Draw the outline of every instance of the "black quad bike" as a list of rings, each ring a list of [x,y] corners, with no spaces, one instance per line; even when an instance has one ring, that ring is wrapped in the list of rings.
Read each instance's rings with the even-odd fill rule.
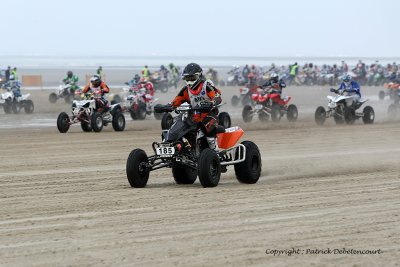
[[[160,113],[176,111],[179,115],[179,119],[176,119],[170,129],[162,131],[162,142],[153,142],[152,147],[155,155],[148,156],[142,149],[136,149],[132,150],[127,160],[126,169],[127,178],[132,187],[140,188],[145,187],[148,181],[150,172],[162,168],[171,168],[174,179],[177,184],[193,184],[196,180],[198,175],[202,187],[214,187],[218,185],[221,173],[226,172],[229,165],[233,165],[237,179],[242,183],[253,184],[259,180],[262,164],[260,153],[257,145],[250,141],[244,141],[239,144],[236,144],[243,134],[243,130],[238,127],[234,127],[226,129],[222,126],[217,126],[217,136],[214,140],[214,146],[212,150],[210,147],[210,140],[204,134],[202,129],[203,125],[192,121],[192,116],[194,112],[208,112],[213,108],[210,106],[202,106],[193,108],[189,104],[185,103],[179,107],[174,109],[168,105],[159,106],[155,107],[155,111]]]

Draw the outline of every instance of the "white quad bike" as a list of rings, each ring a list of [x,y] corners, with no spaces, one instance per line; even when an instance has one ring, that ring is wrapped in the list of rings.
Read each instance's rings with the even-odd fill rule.
[[[315,112],[315,120],[318,125],[323,125],[326,119],[330,117],[333,117],[336,124],[353,124],[357,119],[362,118],[364,124],[373,124],[375,117],[375,113],[372,107],[368,106],[364,107],[363,112],[356,112],[367,100],[361,100],[355,103],[353,98],[348,94],[347,90],[337,90],[332,88],[331,91],[336,93],[336,96],[327,96],[328,100],[328,110],[321,106],[318,107]]]
[[[141,188],[146,186],[148,181],[150,172],[162,168],[171,168],[174,179],[177,184],[193,184],[198,176],[202,187],[214,187],[219,184],[221,173],[227,172],[227,166],[233,165],[237,180],[242,183],[253,184],[258,181],[261,173],[262,162],[260,152],[256,144],[250,141],[244,141],[237,145],[237,143],[243,134],[243,130],[238,127],[233,127],[226,129],[222,126],[217,126],[217,138],[212,138],[206,137],[198,124],[192,121],[192,114],[195,112],[209,112],[213,106],[202,106],[193,108],[188,103],[184,103],[175,109],[168,105],[155,107],[155,112],[162,113],[176,111],[179,115],[179,119],[176,120],[169,130],[162,130],[162,142],[152,142],[154,155],[148,157],[144,150],[140,149],[136,149],[132,150],[127,160],[126,167],[126,172],[129,183],[132,187]]]
[[[75,99],[75,100],[79,100],[81,98],[80,96],[82,92],[82,90],[81,88],[77,88],[72,94],[71,89],[72,85],[70,84],[63,84],[65,85],[60,85],[58,89],[54,92],[50,93],[49,98],[49,102],[53,104],[57,102],[58,99],[63,98],[64,98],[65,102],[69,104]]]
[[[30,95],[29,93],[27,94],[19,94],[19,84],[15,84],[8,87],[6,87],[6,92],[2,93],[0,99],[0,103],[3,107],[3,109],[6,114],[15,113],[15,114],[19,113],[22,108],[24,109],[27,114],[33,113],[34,109],[34,104],[32,100],[28,99]]]
[[[123,131],[125,127],[125,118],[121,110],[120,104],[111,105],[109,112],[98,112],[96,105],[96,99],[101,97],[100,92],[96,92],[92,94],[86,94],[84,100],[74,100],[72,104],[72,116],[70,116],[65,112],[61,112],[58,117],[57,122],[57,127],[60,133],[66,133],[69,129],[72,124],[79,123],[81,124],[81,127],[84,132],[100,132],[103,128],[103,126],[107,126],[110,122],[111,123],[115,131]]]

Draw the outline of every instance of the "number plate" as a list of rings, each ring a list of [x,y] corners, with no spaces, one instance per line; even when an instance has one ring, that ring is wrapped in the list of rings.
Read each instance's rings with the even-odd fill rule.
[[[259,110],[263,109],[263,106],[259,104],[257,104],[257,106],[256,104],[254,108],[257,110]]]
[[[162,146],[157,148],[156,149],[156,153],[158,156],[165,157],[170,157],[174,155],[175,153],[175,148],[173,147],[168,147]]]

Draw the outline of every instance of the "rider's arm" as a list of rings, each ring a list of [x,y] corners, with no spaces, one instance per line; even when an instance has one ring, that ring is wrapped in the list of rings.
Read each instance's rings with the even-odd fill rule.
[[[87,93],[88,89],[89,91],[90,85],[91,84],[87,84],[84,88],[82,92],[85,93]]]
[[[215,87],[209,84],[208,84],[206,88],[206,90],[208,97],[212,100],[213,100],[215,105],[219,105],[222,101],[221,95],[221,91]]]
[[[171,103],[173,107],[177,107],[181,105],[181,104],[185,102],[190,103],[190,99],[189,96],[186,85],[185,87],[181,89],[181,90],[178,94],[173,100]]]
[[[362,95],[360,93],[360,87],[358,83],[353,81],[351,84],[351,87],[350,92],[354,92],[358,94],[358,95]]]
[[[286,87],[286,83],[282,80],[280,80],[279,83],[281,88],[285,88]]]
[[[110,90],[108,86],[103,82],[102,82],[100,86],[103,94],[108,93],[109,93]]]

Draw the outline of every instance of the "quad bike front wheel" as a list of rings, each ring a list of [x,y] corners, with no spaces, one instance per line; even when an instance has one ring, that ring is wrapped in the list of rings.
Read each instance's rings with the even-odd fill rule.
[[[366,106],[363,110],[363,114],[364,114],[362,118],[365,125],[366,124],[372,124],[374,121],[375,117],[375,113],[372,107],[370,106]]]
[[[169,113],[164,113],[164,114],[161,120],[161,128],[162,130],[166,130],[170,129],[171,125],[172,127],[173,122],[173,118],[171,114]]]
[[[317,125],[323,125],[326,119],[326,111],[324,107],[320,106],[318,107],[317,108],[315,112],[315,121]]]
[[[252,101],[250,96],[251,95],[247,94],[242,98],[241,102],[243,106],[247,105],[251,105]]]
[[[20,103],[16,102],[18,101],[13,101],[12,104],[12,110],[14,114],[18,114],[20,112],[21,108]]]
[[[219,158],[217,154],[213,149],[205,148],[200,154],[198,161],[198,174],[200,182],[203,187],[216,187],[220,180],[221,171],[221,167]]]
[[[121,112],[117,111],[113,114],[112,121],[112,125],[114,130],[117,131],[123,131],[125,128],[125,124],[126,124],[124,115]]]
[[[94,132],[101,132],[103,128],[103,120],[102,115],[98,112],[94,112],[92,116],[91,117],[91,126]]]
[[[245,161],[235,164],[234,168],[237,180],[242,183],[250,184],[254,184],[258,181],[260,177],[262,164],[261,157],[259,150],[256,144],[250,141],[245,141],[241,143],[246,147]]]
[[[269,114],[265,112],[262,111],[258,113],[258,117],[261,122],[268,122],[270,118]]]
[[[144,104],[139,104],[137,110],[135,111],[136,113],[136,119],[139,120],[144,120],[147,114],[146,109],[146,105]]]
[[[25,100],[24,105],[24,107],[25,113],[29,114],[33,113],[34,109],[34,105],[33,101],[28,99],[29,100]]]
[[[245,105],[243,109],[242,114],[243,121],[247,123],[251,122],[254,114],[253,112],[253,108],[249,105]]]
[[[232,106],[237,106],[239,104],[240,100],[240,99],[237,95],[233,95],[235,96],[232,96],[231,102]]]
[[[84,121],[82,121],[81,124],[81,129],[85,132],[92,132],[92,129],[90,124]]]
[[[156,120],[161,120],[163,116],[164,113],[160,113],[154,112],[154,116]],[[156,109],[156,107],[163,106],[160,104],[158,104],[153,107]]]
[[[287,114],[287,118],[289,122],[293,122],[297,121],[298,115],[298,111],[297,107],[293,104],[292,104],[288,106]]]
[[[196,181],[197,177],[197,170],[195,169],[190,168],[186,167],[174,166],[172,168],[172,172],[174,179],[177,184],[192,184]]]
[[[218,117],[219,125],[223,126],[226,129],[231,127],[231,119],[229,113],[225,112],[220,112],[222,113],[219,113]]]
[[[273,104],[271,110],[271,118],[273,122],[279,122],[281,118],[282,114],[281,113],[281,106],[278,104]]]
[[[132,187],[138,188],[142,188],[146,186],[149,178],[149,172],[147,169],[146,165],[148,161],[148,158],[144,150],[138,149],[134,149],[129,155],[127,161],[126,168],[126,172],[129,183]]]
[[[12,104],[10,102],[6,102],[3,106],[3,109],[6,114],[11,114],[12,112]]]
[[[344,119],[346,124],[352,124],[354,123],[356,118],[355,115],[355,110],[351,107],[345,107],[344,109],[343,116],[344,114]]]
[[[70,124],[69,125],[70,120],[68,114],[64,112],[60,113],[57,119],[57,127],[60,133],[65,133],[69,130]]]

